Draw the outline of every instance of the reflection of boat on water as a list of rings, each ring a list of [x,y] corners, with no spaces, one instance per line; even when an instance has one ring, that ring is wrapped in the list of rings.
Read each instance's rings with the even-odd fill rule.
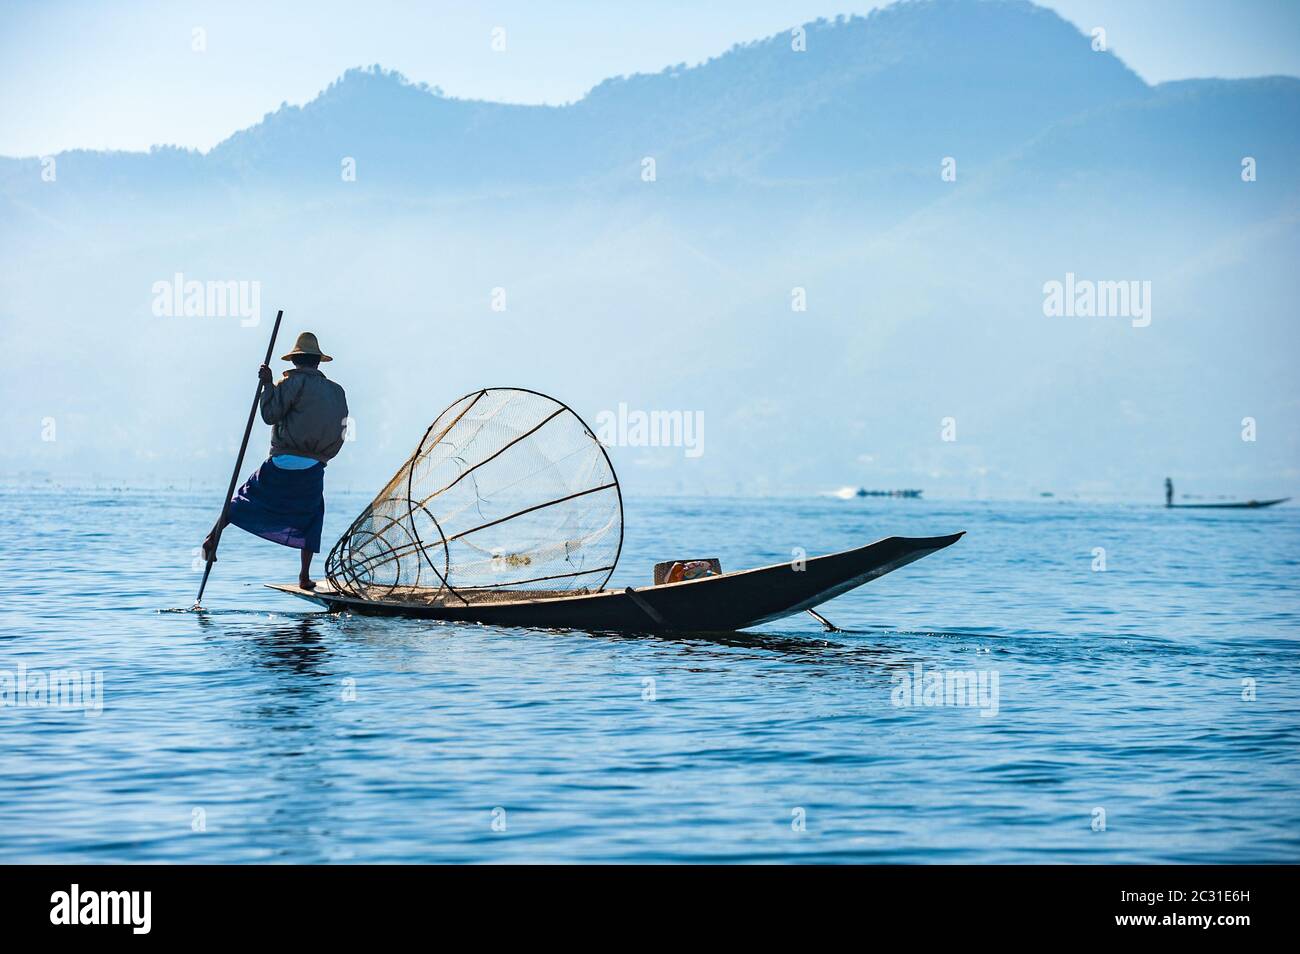
[[[1210,502],[1204,503],[1185,503],[1177,504],[1173,502],[1173,486],[1171,478],[1166,478],[1165,485],[1166,508],[1173,509],[1255,509],[1268,507],[1288,501],[1290,497],[1261,500]],[[1184,495],[1185,500],[1189,495]]]

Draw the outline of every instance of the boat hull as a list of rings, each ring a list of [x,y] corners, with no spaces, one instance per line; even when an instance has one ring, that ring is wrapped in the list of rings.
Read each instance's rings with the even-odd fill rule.
[[[1241,502],[1208,503],[1198,504],[1170,504],[1166,506],[1170,509],[1255,509],[1273,506],[1288,501],[1290,497],[1259,501],[1253,500]]]
[[[268,584],[270,588],[314,602],[333,612],[352,612],[369,615],[398,616],[517,627],[577,629],[595,631],[736,631],[802,612],[952,544],[964,534],[922,538],[889,537],[860,548],[808,559],[800,566],[788,563],[657,586],[540,599],[532,598],[466,605],[364,600],[334,591],[324,584],[311,592],[294,585]]]

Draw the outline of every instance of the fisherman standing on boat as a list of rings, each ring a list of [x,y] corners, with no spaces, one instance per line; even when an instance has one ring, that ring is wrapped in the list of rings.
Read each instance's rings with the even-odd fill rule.
[[[259,403],[262,420],[272,427],[270,456],[232,496],[227,517],[203,542],[204,558],[215,562],[215,539],[228,523],[269,540],[301,551],[299,586],[309,590],[315,587],[309,570],[313,553],[319,553],[324,514],[323,477],[325,466],[343,447],[348,410],[344,389],[321,373],[319,364],[333,359],[321,351],[315,334],[306,331],[298,336],[294,349],[281,358],[294,364],[275,384],[270,367],[261,364],[258,373],[263,386]]]
[[[1165,487],[1166,507],[1172,507],[1173,503],[1173,486],[1171,478],[1167,477],[1165,483]]]

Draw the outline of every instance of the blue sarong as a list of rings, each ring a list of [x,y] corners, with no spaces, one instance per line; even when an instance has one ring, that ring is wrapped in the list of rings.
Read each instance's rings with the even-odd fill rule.
[[[268,458],[232,496],[229,511],[230,523],[265,539],[293,548],[319,553],[324,514],[323,479],[325,464],[320,462],[306,469],[283,469]]]

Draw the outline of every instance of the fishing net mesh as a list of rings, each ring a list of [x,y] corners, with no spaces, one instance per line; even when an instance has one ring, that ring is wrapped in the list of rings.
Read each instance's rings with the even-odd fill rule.
[[[534,596],[600,590],[611,576],[622,545],[622,505],[617,479],[605,450],[584,422],[566,406],[542,394],[518,389],[484,389],[456,401],[435,420],[412,455],[336,543],[326,559],[326,575],[333,588],[364,599],[458,603],[491,601],[518,595],[520,590]]]

